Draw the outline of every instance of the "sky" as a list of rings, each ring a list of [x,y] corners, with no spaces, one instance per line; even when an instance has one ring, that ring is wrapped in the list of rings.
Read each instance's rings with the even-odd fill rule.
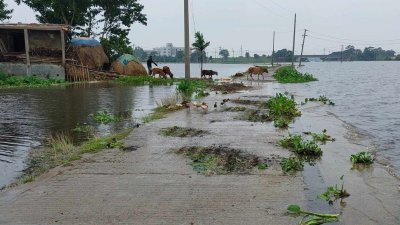
[[[297,13],[296,43],[295,48],[296,54],[300,53],[303,37],[304,29],[308,30],[304,48],[304,54],[324,54],[328,54],[333,51],[339,51],[342,45],[353,45],[357,48],[363,49],[369,46],[393,49],[400,54],[400,31],[398,23],[400,19],[400,0],[394,0],[258,0],[190,0],[190,33],[192,43],[195,31],[200,31],[211,44],[207,50],[208,54],[214,56],[220,47],[229,50],[231,55],[237,56],[249,51],[251,55],[256,54],[271,54],[272,46],[273,32],[276,31],[275,49],[292,49],[294,25],[294,14]],[[172,43],[178,47],[184,46],[183,19],[183,0],[138,0],[145,6],[144,11],[148,19],[148,25],[134,24],[129,36],[132,43],[147,50],[163,46],[167,43]],[[21,22],[25,23],[36,22],[35,13],[25,5],[17,6],[13,0],[4,0],[9,7],[14,9],[13,17],[9,22]]]

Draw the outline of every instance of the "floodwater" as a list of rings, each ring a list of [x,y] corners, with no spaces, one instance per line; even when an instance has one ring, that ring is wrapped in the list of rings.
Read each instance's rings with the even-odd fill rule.
[[[288,84],[284,85],[287,90],[299,96],[305,97],[317,97],[324,94],[336,103],[336,107],[330,107],[329,111],[342,120],[354,126],[362,133],[371,137],[375,147],[369,150],[375,151],[379,160],[394,167],[398,175],[400,170],[400,66],[400,62],[343,62],[317,63],[309,63],[299,70],[314,74],[320,81],[304,84]],[[358,149],[361,151],[367,149]]]
[[[60,132],[69,132],[79,123],[84,123],[89,121],[88,115],[105,110],[110,113],[116,114],[131,112],[131,119],[115,125],[96,127],[96,134],[106,134],[125,126],[129,126],[133,121],[146,115],[156,106],[156,102],[164,97],[173,94],[176,86],[129,86],[101,83],[95,84],[82,84],[60,87],[37,89],[0,89],[0,187],[11,182],[24,168],[24,161],[30,149],[44,144],[47,137],[52,134]],[[320,81],[303,84],[284,84],[285,89],[301,97],[317,97],[324,94],[335,102],[336,106],[328,109],[341,119],[355,126],[363,132],[372,136],[377,147],[376,150],[379,158],[386,161],[400,171],[400,117],[398,113],[400,109],[400,62],[364,62],[324,63],[309,63],[300,70],[314,74]],[[221,76],[227,76],[247,69],[250,65],[205,64],[204,68],[218,71]],[[176,77],[183,77],[184,64],[168,64]],[[200,64],[192,64],[193,75],[200,70]]]
[[[176,88],[174,85],[152,87],[146,86],[131,86],[117,85],[105,83],[98,83],[94,84],[78,84],[65,87],[58,87],[38,89],[0,89],[0,187],[13,181],[25,167],[24,161],[30,149],[45,144],[46,138],[53,134],[61,132],[70,133],[77,123],[83,123],[90,122],[89,115],[101,111],[106,111],[113,114],[121,114],[127,112],[131,112],[131,118],[120,123],[107,126],[105,125],[97,126],[95,133],[99,135],[105,135],[122,128],[128,126],[151,111],[156,105],[159,100],[174,93]]]

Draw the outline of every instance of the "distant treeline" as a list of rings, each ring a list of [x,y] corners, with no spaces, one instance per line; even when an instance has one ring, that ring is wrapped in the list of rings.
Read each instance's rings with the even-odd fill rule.
[[[335,61],[341,59],[343,59],[343,61],[381,61],[396,60],[400,60],[400,55],[396,56],[396,52],[392,50],[384,50],[380,47],[377,48],[373,47],[366,47],[364,50],[358,49],[351,45],[348,45],[343,52],[339,51],[331,53],[326,58],[327,61]]]

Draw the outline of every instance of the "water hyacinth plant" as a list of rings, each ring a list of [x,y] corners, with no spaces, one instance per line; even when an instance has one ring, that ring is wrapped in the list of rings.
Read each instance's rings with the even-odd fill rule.
[[[281,162],[281,167],[283,172],[288,173],[292,173],[303,170],[304,165],[303,161],[296,157],[291,157],[289,158],[283,158]]]
[[[354,164],[364,164],[369,165],[374,163],[374,158],[371,153],[363,151],[356,154],[351,155],[351,162]]]
[[[325,214],[310,212],[301,209],[301,207],[297,205],[289,205],[287,209],[289,213],[291,213],[299,216],[303,216],[302,221],[301,219],[300,225],[319,225],[327,223],[338,222],[339,220],[339,214]]]
[[[320,157],[323,153],[321,149],[315,141],[310,141],[304,140],[302,136],[300,135],[289,135],[280,141],[279,144],[283,147],[288,149],[299,155],[304,156]]]
[[[296,70],[294,67],[290,66],[285,66],[276,70],[274,77],[278,82],[283,83],[302,83],[314,81],[318,81],[317,80],[313,75],[307,73],[303,74]]]

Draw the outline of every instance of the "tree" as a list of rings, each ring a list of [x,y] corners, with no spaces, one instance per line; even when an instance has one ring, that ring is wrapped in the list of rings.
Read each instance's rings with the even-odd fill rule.
[[[257,59],[261,58],[260,57],[260,55],[256,54],[254,54],[254,58]]]
[[[147,60],[147,55],[143,48],[139,47],[135,47],[133,52],[134,56],[140,59],[142,60],[140,61],[144,61]]]
[[[178,51],[177,50],[176,55],[175,57],[177,62],[183,62],[184,56],[184,51]]]
[[[282,49],[280,50],[279,50],[273,54],[274,58],[278,61],[284,62],[288,62],[292,60],[292,51],[288,51],[287,49]]]
[[[225,59],[226,60],[229,56],[229,51],[226,49],[222,49],[221,51],[220,49],[219,55]]]
[[[200,58],[201,67],[201,71],[199,72],[202,72],[203,68],[203,64],[205,52],[205,50],[210,44],[210,42],[205,41],[203,34],[199,32],[196,32],[195,35],[195,41],[192,45],[194,49],[198,52],[199,52]]]
[[[10,10],[6,9],[7,5],[7,4],[4,3],[4,0],[1,0],[0,3],[0,21],[5,21],[3,20],[9,19],[11,18],[11,14],[13,11],[14,10]]]
[[[118,55],[126,53],[132,54],[133,50],[130,44],[128,37],[132,24],[138,22],[147,26],[147,20],[146,15],[142,13],[144,6],[136,0],[49,0],[16,0],[17,4],[25,3],[34,10],[37,14],[36,16],[39,22],[46,23],[53,23],[64,24],[72,26],[76,36],[99,37],[101,42],[105,44],[104,47],[106,52],[111,59]]]
[[[250,54],[251,53],[247,52],[246,51],[245,56],[248,60],[250,58]]]

